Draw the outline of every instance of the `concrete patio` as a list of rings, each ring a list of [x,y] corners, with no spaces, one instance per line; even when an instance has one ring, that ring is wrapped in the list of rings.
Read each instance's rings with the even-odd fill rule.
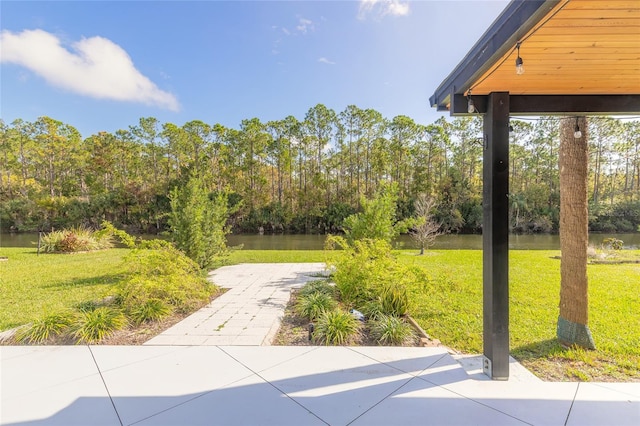
[[[39,347],[5,347],[0,348],[2,363],[0,421],[3,425],[319,425],[426,425],[640,425],[640,384],[590,383],[553,383],[511,380],[507,382],[492,381],[481,375],[470,375],[442,348],[336,347],[164,346],[115,347],[105,346]]]

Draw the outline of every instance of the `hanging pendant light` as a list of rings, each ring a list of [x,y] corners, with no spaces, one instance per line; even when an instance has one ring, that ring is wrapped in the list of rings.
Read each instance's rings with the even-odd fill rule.
[[[521,75],[525,73],[525,71],[522,58],[520,56],[520,43],[519,41],[516,45],[517,50],[516,67],[516,73],[517,75]]]

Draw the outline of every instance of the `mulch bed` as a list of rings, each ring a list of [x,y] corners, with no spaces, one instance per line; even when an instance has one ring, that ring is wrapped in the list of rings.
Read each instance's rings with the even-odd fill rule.
[[[316,346],[316,344],[309,339],[309,320],[296,314],[294,309],[297,298],[297,291],[293,289],[290,300],[285,310],[283,319],[281,325],[272,345],[277,346]],[[380,346],[370,335],[369,327],[364,323],[360,333],[350,344],[350,346]],[[402,346],[418,347],[421,346],[419,337],[416,333],[414,340]]]

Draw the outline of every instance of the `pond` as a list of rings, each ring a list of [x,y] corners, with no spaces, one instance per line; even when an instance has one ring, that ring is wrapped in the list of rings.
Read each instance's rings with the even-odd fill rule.
[[[270,235],[243,234],[243,235],[228,235],[228,246],[234,246],[243,245],[243,249],[256,250],[323,250],[326,235],[284,235],[280,234]],[[521,250],[550,250],[559,249],[560,243],[558,235],[510,235],[510,249]],[[482,249],[482,235],[442,235],[436,239],[433,249]],[[589,238],[590,244],[599,247],[603,239],[612,237],[624,241],[624,249],[640,249],[640,233],[634,234],[591,234]],[[36,247],[38,234],[0,234],[0,247]],[[416,247],[410,236],[404,235],[398,238],[395,243],[396,248],[410,249]],[[153,238],[157,236],[145,235],[144,238]]]

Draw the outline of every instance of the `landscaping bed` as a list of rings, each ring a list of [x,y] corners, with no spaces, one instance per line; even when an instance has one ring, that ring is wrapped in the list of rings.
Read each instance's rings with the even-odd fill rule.
[[[92,343],[95,345],[140,345],[171,327],[183,319],[190,315],[190,313],[185,313],[181,314],[175,313],[167,317],[158,321],[128,327],[114,331],[112,334],[98,342]],[[37,343],[16,341],[13,333],[18,329],[13,329],[8,332],[5,339],[0,338],[0,345],[41,345],[45,346],[52,345],[73,345],[77,343],[76,340],[67,335],[58,335],[52,336]]]
[[[152,247],[129,250],[125,254],[114,249],[79,254],[73,257],[50,254],[36,256],[31,253],[16,253],[15,262],[3,270],[2,278],[9,277],[11,285],[5,286],[5,297],[0,304],[10,308],[0,316],[0,326],[6,329],[15,329],[13,333],[5,333],[1,341],[5,344],[140,344],[204,306],[220,294],[220,289],[209,282],[195,263],[168,244],[158,243]],[[33,275],[34,266],[41,266],[45,274]]]
[[[299,291],[295,290],[292,293],[291,298],[285,310],[281,324],[277,334],[273,341],[273,345],[278,346],[313,346],[319,344],[310,339],[309,326],[310,322],[309,319],[297,313],[295,307],[298,300],[298,295]],[[358,346],[375,346],[379,345],[371,332],[371,326],[363,321],[358,333],[349,345]],[[417,332],[410,338],[403,342],[400,346],[405,346],[416,347],[421,346],[420,338]]]

